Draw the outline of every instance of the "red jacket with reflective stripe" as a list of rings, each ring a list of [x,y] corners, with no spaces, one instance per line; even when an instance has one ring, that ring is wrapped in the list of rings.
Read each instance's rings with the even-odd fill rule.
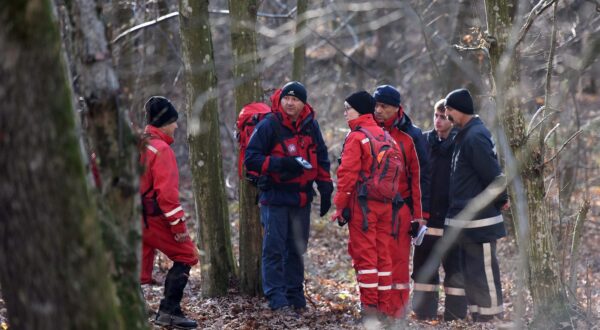
[[[340,210],[350,206],[350,201],[354,198],[361,171],[365,177],[369,177],[373,159],[371,151],[371,147],[367,137],[363,132],[354,130],[359,126],[368,130],[371,134],[375,136],[383,134],[383,129],[377,125],[372,115],[364,115],[352,120],[348,123],[352,130],[346,138],[341,157],[341,163],[337,171],[338,182],[337,187],[337,192],[334,198],[335,208]]]
[[[411,136],[392,125],[398,116],[395,116],[384,123],[384,127],[397,142],[404,157],[405,157],[404,162],[406,167],[406,171],[402,172],[399,185],[399,191],[403,199],[412,198],[413,216],[416,219],[423,219],[421,194],[420,175],[421,170],[415,144]],[[408,175],[410,175],[410,181],[408,176]]]
[[[142,151],[140,157],[140,164],[143,166],[144,170],[140,180],[140,193],[146,193],[145,197],[150,198],[156,193],[158,204],[163,213],[162,219],[170,223],[185,216],[179,198],[179,179],[176,158],[174,152],[169,145],[173,143],[173,138],[165,134],[154,126],[147,125],[144,132],[150,136],[145,147]]]

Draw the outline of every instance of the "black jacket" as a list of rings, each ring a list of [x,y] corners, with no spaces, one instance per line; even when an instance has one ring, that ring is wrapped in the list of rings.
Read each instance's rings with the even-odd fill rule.
[[[446,218],[446,226],[459,226],[464,225],[464,234],[466,239],[476,242],[489,242],[505,236],[506,232],[500,209],[507,199],[506,191],[493,201],[484,206],[472,217],[457,219],[458,214],[468,205],[470,201],[487,188],[497,177],[502,176],[492,136],[479,117],[475,116],[457,133],[455,140],[455,145],[452,158],[449,193],[450,203]]]
[[[420,176],[421,198],[422,209],[424,213],[430,213],[429,207],[430,205],[430,174],[428,170],[429,168],[429,155],[427,149],[427,143],[420,128],[416,127],[412,122],[409,116],[405,113],[398,122],[393,124],[399,129],[409,135],[410,135],[413,140],[416,150],[420,168]]]
[[[444,228],[445,219],[449,204],[449,182],[451,162],[454,145],[454,139],[459,129],[453,128],[446,139],[441,140],[435,130],[428,131],[423,134],[427,143],[429,158],[429,162],[430,168],[428,169],[431,180],[430,191],[430,218],[427,225],[432,228]]]

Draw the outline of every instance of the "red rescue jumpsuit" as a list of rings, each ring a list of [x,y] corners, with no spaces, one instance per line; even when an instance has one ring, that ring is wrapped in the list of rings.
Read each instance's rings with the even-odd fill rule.
[[[140,180],[140,193],[145,193],[145,198],[151,198],[155,194],[163,215],[153,216],[146,216],[146,220],[143,226],[141,284],[151,283],[153,264],[156,249],[160,250],[171,260],[192,266],[199,262],[195,247],[191,240],[181,243],[175,241],[174,234],[187,232],[184,220],[184,213],[179,200],[178,182],[179,178],[175,154],[169,145],[173,142],[173,138],[165,134],[156,127],[149,125],[145,129],[145,133],[150,136],[145,147],[140,156],[140,164],[145,168]]]
[[[360,292],[360,299],[363,307],[376,307],[379,312],[387,314],[390,309],[390,296],[392,280],[392,264],[389,246],[391,240],[392,218],[392,204],[368,199],[368,229],[365,233],[362,228],[363,218],[361,209],[357,199],[357,183],[360,177],[360,172],[364,173],[365,177],[369,176],[372,159],[369,140],[365,134],[359,131],[354,131],[358,126],[368,130],[375,136],[383,134],[382,128],[378,127],[371,114],[367,114],[348,122],[352,131],[347,137],[343,148],[341,164],[337,171],[338,181],[338,189],[333,202],[338,210],[348,208],[352,211],[349,223],[349,234],[348,251],[353,261],[353,266],[357,274],[357,280]]]
[[[409,233],[410,229],[410,222],[414,219],[423,219],[421,200],[420,175],[420,167],[415,145],[410,135],[393,126],[393,123],[397,120],[397,115],[384,122],[384,129],[390,133],[390,134],[398,144],[402,152],[406,166],[406,171],[402,172],[398,189],[403,199],[412,201],[412,214],[410,209],[406,203],[400,210],[400,226],[398,238],[390,243],[393,268],[393,279],[391,299],[391,309],[389,314],[397,318],[401,318],[405,316],[406,311],[409,301],[409,291],[410,287],[409,280],[410,237]]]

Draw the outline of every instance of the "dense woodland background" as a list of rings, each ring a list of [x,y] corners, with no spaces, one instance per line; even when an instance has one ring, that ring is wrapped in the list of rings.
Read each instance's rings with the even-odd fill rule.
[[[478,112],[493,132],[510,182],[512,209],[505,215],[511,236],[498,242],[507,320],[482,326],[467,322],[428,324],[408,320],[397,327],[434,328],[597,328],[600,311],[600,155],[599,151],[600,93],[598,84],[600,44],[600,2],[592,0],[370,1],[241,0],[193,1],[28,0],[0,3],[0,96],[4,101],[0,116],[0,327],[20,329],[133,329],[149,327],[137,281],[139,238],[136,137],[144,127],[143,104],[150,95],[163,95],[171,99],[181,114],[174,147],[180,170],[181,197],[187,212],[191,215],[190,228],[202,254],[202,267],[194,268],[183,307],[204,328],[356,328],[357,292],[345,244],[347,232],[314,215],[306,269],[310,312],[293,320],[270,313],[260,295],[259,261],[260,229],[253,204],[254,190],[238,179],[235,119],[242,106],[252,101],[267,101],[272,91],[293,78],[303,82],[324,134],[333,165],[339,155],[347,128],[342,114],[344,97],[360,88],[370,92],[384,82],[399,87],[404,108],[417,126],[431,130],[433,104],[455,88],[468,87],[476,99]],[[160,285],[143,288],[143,296],[155,310],[163,290]],[[169,261],[158,258],[156,277],[161,284]],[[101,172],[94,178],[90,169],[94,161]]]

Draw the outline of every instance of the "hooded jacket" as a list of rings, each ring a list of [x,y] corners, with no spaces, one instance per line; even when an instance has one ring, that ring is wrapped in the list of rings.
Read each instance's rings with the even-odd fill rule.
[[[249,141],[245,154],[245,164],[248,169],[259,173],[263,182],[268,179],[268,184],[262,186],[267,188],[260,190],[260,203],[264,205],[303,206],[311,203],[314,194],[313,182],[331,182],[330,167],[327,149],[312,107],[306,103],[297,120],[293,122],[283,110],[280,103],[281,88],[271,96],[272,108],[272,113],[259,122]],[[282,180],[282,175],[286,170],[282,165],[281,159],[291,156],[301,156],[312,165],[312,169],[304,169],[301,175],[289,180]]]
[[[172,233],[181,233],[186,231],[184,221],[184,212],[179,199],[179,175],[174,151],[170,147],[174,140],[159,129],[153,126],[147,125],[144,132],[147,136],[147,143],[141,153],[140,158],[140,164],[144,167],[144,171],[140,179],[140,193],[145,195],[141,198],[150,198],[154,195],[163,214],[160,218],[169,223]]]

